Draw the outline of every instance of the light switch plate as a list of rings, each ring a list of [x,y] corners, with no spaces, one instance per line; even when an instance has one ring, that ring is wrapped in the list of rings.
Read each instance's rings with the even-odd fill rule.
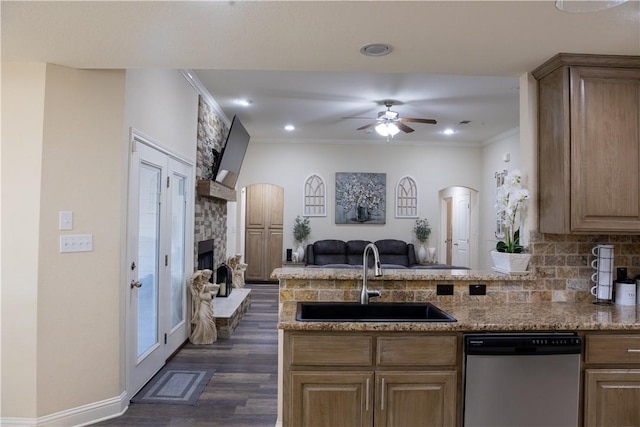
[[[64,235],[60,236],[60,253],[81,252],[88,252],[93,250],[92,245],[92,234],[80,234],[76,235]]]
[[[72,230],[73,228],[73,215],[72,211],[60,211],[59,214],[59,230]]]

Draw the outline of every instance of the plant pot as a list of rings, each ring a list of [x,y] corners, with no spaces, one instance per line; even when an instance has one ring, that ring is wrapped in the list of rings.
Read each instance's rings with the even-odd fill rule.
[[[428,255],[427,256],[427,261],[433,263],[437,262],[435,252],[436,254],[436,248],[432,247],[429,247],[427,250]]]
[[[302,243],[299,243],[297,248],[295,252],[296,252],[297,256],[297,260],[298,262],[302,262],[304,259],[305,252]]]
[[[499,252],[494,250],[491,253],[495,270],[504,273],[521,273],[526,272],[532,254],[524,253],[515,253]]]
[[[427,260],[428,255],[423,243],[421,243],[418,252],[418,260],[421,264],[426,262]]]

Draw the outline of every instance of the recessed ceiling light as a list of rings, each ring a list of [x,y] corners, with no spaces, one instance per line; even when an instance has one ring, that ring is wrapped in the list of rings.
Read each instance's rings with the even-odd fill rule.
[[[442,133],[445,135],[452,135],[456,133],[455,130],[451,129],[452,128],[449,128],[445,129]]]
[[[252,104],[252,101],[247,99],[239,99],[235,100],[235,103],[244,107],[247,107]]]
[[[365,45],[360,48],[360,53],[366,56],[382,56],[386,55],[390,53],[392,49],[390,45],[382,43],[374,43]]]
[[[286,125],[285,125],[284,129],[287,131],[291,131],[295,130],[295,126],[294,126],[290,124]]]

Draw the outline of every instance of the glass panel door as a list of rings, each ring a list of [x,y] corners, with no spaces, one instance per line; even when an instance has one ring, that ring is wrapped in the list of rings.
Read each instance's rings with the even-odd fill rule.
[[[172,178],[172,206],[171,247],[171,261],[170,324],[172,330],[179,325],[185,320],[185,299],[186,295],[185,286],[185,256],[187,205],[186,178],[174,174]]]
[[[193,187],[193,166],[176,159],[159,149],[136,140],[132,148],[129,193],[128,251],[129,255],[127,290],[127,339],[128,381],[127,390],[131,397],[157,372],[161,369],[168,357],[184,343],[188,336],[189,323],[187,310],[186,285],[193,269],[194,248],[193,241],[193,193],[189,194],[189,189]]]
[[[159,277],[160,223],[160,189],[162,172],[161,168],[148,164],[140,163],[139,186],[138,249],[138,280],[141,285],[138,289],[137,356],[140,358],[158,344],[158,311]]]

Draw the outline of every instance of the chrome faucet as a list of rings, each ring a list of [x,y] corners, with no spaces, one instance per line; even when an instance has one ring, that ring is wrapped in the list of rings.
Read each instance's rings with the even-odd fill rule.
[[[369,290],[367,284],[368,262],[367,256],[370,249],[373,253],[374,257],[374,273],[375,277],[381,277],[383,274],[380,264],[379,252],[377,248],[374,243],[370,243],[364,248],[363,259],[363,272],[362,287],[360,301],[361,304],[368,304],[371,297],[380,297],[380,291],[376,290]]]

